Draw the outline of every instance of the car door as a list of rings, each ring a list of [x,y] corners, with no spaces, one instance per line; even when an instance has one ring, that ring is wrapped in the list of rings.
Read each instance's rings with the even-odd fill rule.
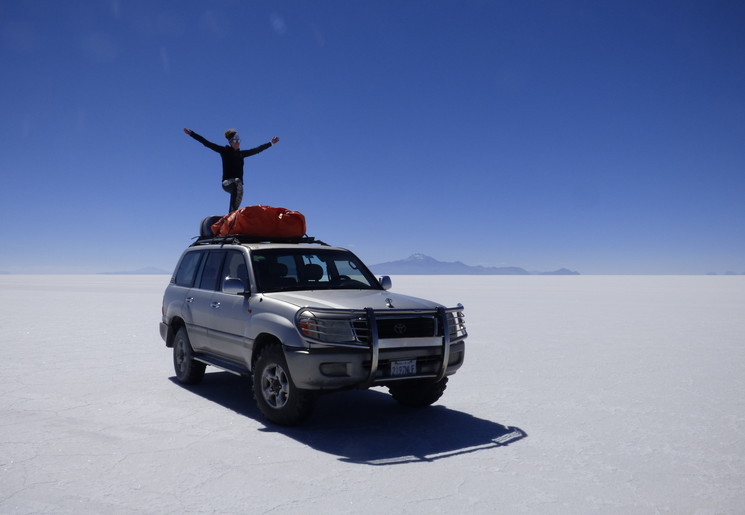
[[[226,278],[240,279],[243,283],[245,289],[250,292],[250,285],[246,260],[243,252],[236,250],[229,250],[226,255],[221,275],[220,284],[212,296],[210,304],[213,310],[213,321],[209,329],[209,337],[215,349],[219,349],[220,354],[229,359],[242,362],[247,354],[248,343],[246,339],[247,328],[251,315],[249,295],[231,294],[222,291],[222,284]]]

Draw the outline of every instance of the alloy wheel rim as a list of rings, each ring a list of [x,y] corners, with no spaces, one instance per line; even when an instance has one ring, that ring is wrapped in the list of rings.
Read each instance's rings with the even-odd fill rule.
[[[272,408],[279,409],[283,407],[287,402],[289,397],[289,379],[286,373],[281,366],[275,364],[265,367],[262,377],[261,387],[263,396],[265,400]]]

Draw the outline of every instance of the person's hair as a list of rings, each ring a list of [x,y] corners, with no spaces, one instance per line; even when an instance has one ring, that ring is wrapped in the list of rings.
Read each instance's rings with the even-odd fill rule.
[[[226,139],[231,140],[237,133],[238,132],[234,129],[229,129],[224,132]]]

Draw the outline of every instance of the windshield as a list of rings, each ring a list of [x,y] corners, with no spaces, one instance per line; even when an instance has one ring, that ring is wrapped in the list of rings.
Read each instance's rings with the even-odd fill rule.
[[[381,289],[376,279],[359,259],[350,252],[342,250],[290,248],[291,249],[266,249],[252,252],[252,259],[258,290],[264,292],[331,289]]]

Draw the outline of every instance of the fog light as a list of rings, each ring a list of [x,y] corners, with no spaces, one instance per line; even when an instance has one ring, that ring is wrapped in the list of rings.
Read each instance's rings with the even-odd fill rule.
[[[320,370],[323,375],[335,377],[342,377],[349,376],[348,367],[349,363],[345,363],[322,363],[320,366]]]

